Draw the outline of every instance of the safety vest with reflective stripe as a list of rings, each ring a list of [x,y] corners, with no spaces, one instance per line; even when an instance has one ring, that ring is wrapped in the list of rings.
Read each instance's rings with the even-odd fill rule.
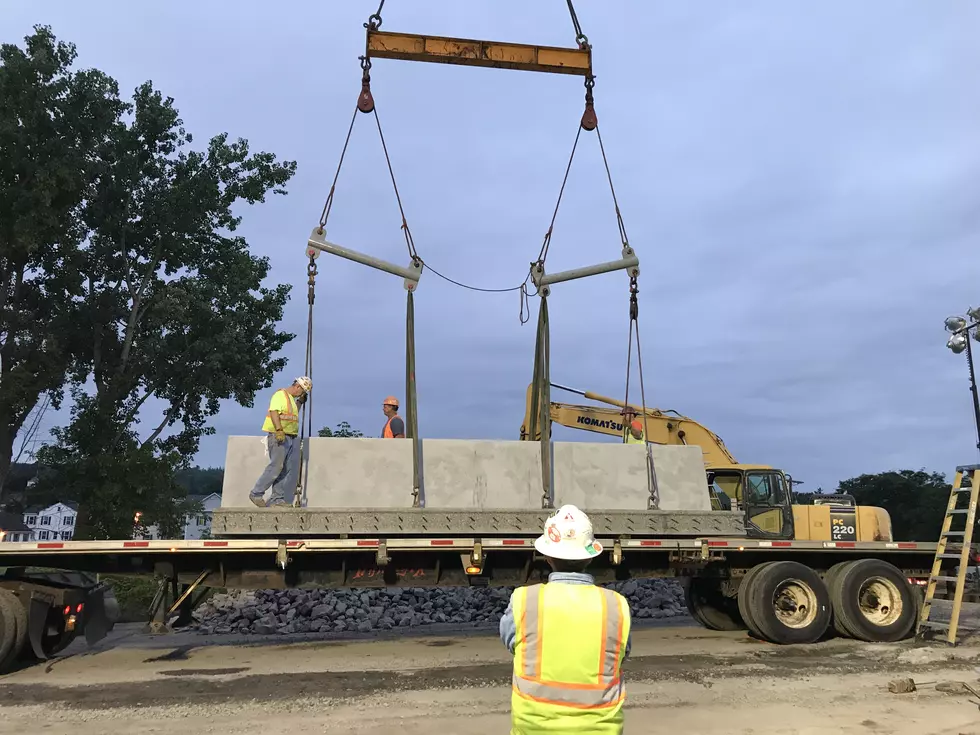
[[[512,693],[512,735],[531,735],[539,733],[596,733],[620,735],[623,729],[622,707],[625,699],[625,687],[621,677],[621,667],[631,623],[628,601],[616,592],[592,585],[556,583],[517,588],[512,597],[512,607],[517,630],[515,642]]]
[[[625,443],[630,444],[641,444],[645,443],[644,439],[641,432],[641,438],[634,437],[628,426],[625,435]]]
[[[299,425],[298,406],[294,397],[289,394],[284,388],[274,394],[270,404],[269,411],[278,411],[281,427],[287,435],[297,436],[299,432]],[[275,427],[267,413],[261,429],[265,432],[271,433],[275,431]],[[284,400],[279,399],[279,393],[283,394]]]
[[[397,414],[388,419],[383,429],[382,438],[394,438],[394,434],[390,428],[392,420],[395,418],[398,418]]]

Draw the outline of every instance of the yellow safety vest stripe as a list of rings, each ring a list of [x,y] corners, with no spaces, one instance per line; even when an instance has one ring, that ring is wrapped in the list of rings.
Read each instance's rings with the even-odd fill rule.
[[[610,590],[594,586],[555,584],[521,588],[515,596],[515,617],[519,622],[519,656],[515,656],[513,691],[520,697],[544,704],[583,709],[603,709],[616,706],[624,699],[625,691],[619,672],[628,628],[628,608],[624,608],[625,599]],[[562,645],[561,663],[568,661],[567,674],[559,680],[546,678],[543,673],[556,667],[546,666],[544,657],[546,632],[545,613],[549,598],[559,596],[586,597],[597,596],[601,613],[596,621],[598,640],[580,639],[578,650]],[[558,595],[549,595],[547,590],[562,587]],[[586,661],[590,653],[598,655],[591,665]],[[582,613],[596,605],[581,604]],[[592,616],[583,613],[583,623]],[[586,672],[595,672],[595,676],[580,674]],[[581,603],[596,602],[582,598]]]

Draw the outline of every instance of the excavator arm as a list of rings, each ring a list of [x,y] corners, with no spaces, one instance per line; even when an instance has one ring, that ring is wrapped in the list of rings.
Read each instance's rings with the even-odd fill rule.
[[[644,412],[638,407],[630,405],[629,410],[642,420],[645,413],[649,441],[657,444],[698,446],[702,448],[706,466],[719,467],[739,464],[727,449],[722,439],[706,427],[689,418],[673,412],[665,412],[655,408],[646,408]],[[616,407],[589,406],[550,402],[550,420],[562,426],[609,435],[623,439],[625,430],[624,402],[587,391],[576,391],[552,383],[554,388],[575,392],[589,399]],[[520,436],[521,440],[540,440],[540,430],[534,437],[530,435],[532,403],[532,389],[530,385],[527,390],[525,413]]]

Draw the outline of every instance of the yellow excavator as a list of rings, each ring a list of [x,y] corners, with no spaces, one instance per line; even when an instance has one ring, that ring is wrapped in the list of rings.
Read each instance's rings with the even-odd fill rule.
[[[603,434],[625,441],[629,421],[627,417],[643,420],[646,414],[647,441],[654,444],[698,446],[702,449],[712,507],[716,510],[740,510],[745,512],[747,525],[752,526],[759,536],[818,541],[893,541],[890,518],[884,509],[870,506],[857,506],[852,496],[827,495],[813,505],[793,505],[791,491],[794,481],[780,470],[767,465],[738,463],[719,436],[700,423],[675,411],[638,407],[613,398],[552,383],[550,387],[579,395],[608,406],[575,405],[557,402],[550,402],[550,420],[562,426]],[[540,430],[531,436],[532,386],[528,386],[525,413],[520,435],[520,440],[540,440]]]

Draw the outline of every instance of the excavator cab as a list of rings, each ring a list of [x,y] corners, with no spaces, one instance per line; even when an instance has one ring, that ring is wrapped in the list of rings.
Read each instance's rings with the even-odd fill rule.
[[[794,517],[788,485],[784,473],[768,467],[747,465],[718,468],[708,468],[707,475],[713,509],[739,511],[744,512],[747,537],[755,538],[792,539],[794,535]]]

